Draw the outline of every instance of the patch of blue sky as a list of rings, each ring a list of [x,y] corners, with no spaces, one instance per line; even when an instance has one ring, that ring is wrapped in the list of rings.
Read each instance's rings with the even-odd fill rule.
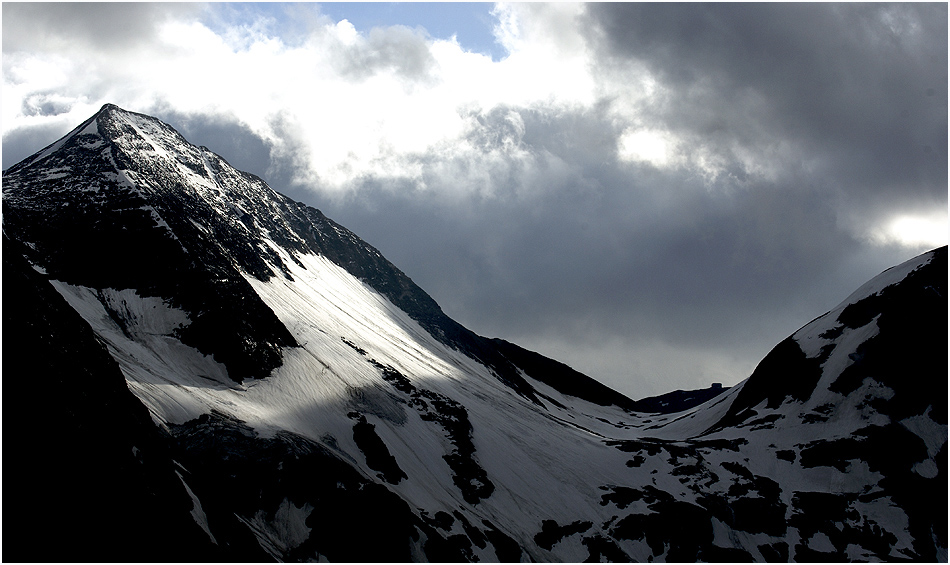
[[[431,38],[448,39],[454,36],[464,50],[491,56],[495,62],[506,56],[507,52],[495,39],[493,28],[497,23],[497,19],[492,13],[495,4],[484,2],[330,2],[320,4],[320,12],[336,21],[347,20],[360,32],[367,32],[374,27],[401,25],[411,28],[422,27]]]
[[[204,23],[217,32],[223,32],[226,26],[263,26],[265,30],[291,43],[301,40],[311,19],[322,15],[336,22],[348,20],[358,32],[365,34],[375,27],[400,25],[415,29],[423,28],[430,38],[448,39],[454,36],[464,50],[490,56],[496,62],[507,56],[507,50],[495,39],[494,28],[499,22],[493,14],[494,4],[486,2],[332,2],[316,4],[305,3],[258,2],[254,3],[211,3]]]

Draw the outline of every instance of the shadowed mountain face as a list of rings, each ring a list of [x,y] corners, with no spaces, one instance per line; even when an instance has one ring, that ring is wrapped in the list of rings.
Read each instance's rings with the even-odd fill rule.
[[[288,199],[205,148],[194,147],[163,122],[108,105],[68,135],[3,173],[6,492],[7,526],[7,556],[19,560],[72,560],[110,558],[117,560],[545,561],[946,560],[947,323],[945,247],[886,271],[776,346],[746,381],[731,389],[681,392],[635,402],[557,362],[504,341],[479,337],[446,316],[434,301],[370,246],[314,209]]]
[[[678,390],[655,397],[641,399],[635,402],[632,407],[636,411],[642,412],[666,414],[684,411],[708,401],[725,392],[729,388],[723,388],[721,384],[717,383],[709,388],[685,391]]]

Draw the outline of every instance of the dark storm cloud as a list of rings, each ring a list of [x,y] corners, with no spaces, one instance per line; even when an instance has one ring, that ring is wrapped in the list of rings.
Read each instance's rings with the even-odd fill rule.
[[[592,36],[601,40],[604,72],[622,72],[629,60],[644,64],[666,89],[666,99],[643,108],[647,119],[682,134],[694,144],[727,152],[737,146],[751,149],[774,146],[782,142],[800,147],[817,175],[828,175],[843,188],[850,203],[876,204],[922,197],[945,198],[947,157],[947,4],[621,4],[588,4]]]
[[[750,193],[723,196],[686,171],[662,171],[645,166],[632,171],[610,154],[612,126],[608,117],[595,111],[563,112],[556,118],[540,112],[521,110],[523,136],[509,118],[510,109],[496,109],[484,116],[475,134],[484,151],[510,146],[514,137],[522,150],[539,157],[529,166],[499,167],[495,194],[490,199],[473,192],[458,200],[440,196],[437,187],[425,197],[367,182],[354,200],[326,203],[326,211],[378,247],[428,291],[452,314],[476,329],[494,335],[527,335],[555,328],[566,339],[604,339],[611,336],[660,338],[670,343],[725,347],[754,337],[750,317],[789,315],[795,291],[808,286],[856,242],[836,228],[835,216],[813,192],[780,185],[762,186]],[[797,329],[783,325],[773,329],[764,347]],[[453,182],[450,178],[428,178],[428,184]]]
[[[72,108],[69,103],[60,99],[52,93],[35,93],[24,100],[21,106],[22,113],[27,116],[54,116],[68,112]]]
[[[63,3],[49,2],[5,2],[3,6],[3,52],[61,50],[65,48],[72,51],[90,48],[104,51],[127,48],[153,40],[157,23],[162,21],[174,14],[198,13],[202,8],[201,4],[155,3],[103,3],[69,2]]]
[[[681,346],[750,352],[750,364],[802,324],[836,304],[867,278],[907,257],[907,250],[894,247],[868,252],[868,243],[848,225],[849,216],[946,208],[947,36],[946,5],[770,5],[588,4],[588,38],[598,55],[598,74],[619,80],[642,64],[661,85],[660,94],[637,107],[639,124],[674,133],[687,156],[704,151],[718,157],[723,174],[709,180],[688,166],[660,168],[619,162],[616,149],[622,126],[611,116],[609,95],[593,110],[552,112],[500,106],[478,115],[466,139],[493,161],[455,155],[454,172],[477,167],[490,173],[495,199],[472,193],[457,201],[382,189],[366,181],[357,199],[330,205],[330,213],[377,245],[430,292],[451,314],[484,333],[513,338],[547,333],[564,342],[620,340],[631,344],[654,338]],[[441,168],[426,166],[428,187],[459,182]]]
[[[62,134],[61,127],[57,124],[52,125],[18,129],[3,135],[2,167],[4,171],[24,159],[35,153],[59,138]]]

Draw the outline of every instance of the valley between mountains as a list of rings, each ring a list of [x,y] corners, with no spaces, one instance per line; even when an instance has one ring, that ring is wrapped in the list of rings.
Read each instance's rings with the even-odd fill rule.
[[[434,301],[374,248],[317,210],[275,192],[262,179],[236,170],[209,149],[191,145],[167,123],[108,104],[69,134],[3,173],[3,330],[6,560],[14,561],[832,561],[947,560],[947,248],[936,249],[887,270],[778,344],[743,383],[679,413],[654,412],[562,364],[502,340],[480,337],[445,315]]]

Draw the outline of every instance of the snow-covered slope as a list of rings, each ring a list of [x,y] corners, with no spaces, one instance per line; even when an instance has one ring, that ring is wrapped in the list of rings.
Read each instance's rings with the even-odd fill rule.
[[[103,344],[163,434],[191,504],[188,516],[217,548],[251,547],[277,559],[493,561],[938,559],[946,557],[946,249],[936,250],[886,272],[775,348],[747,381],[701,405],[676,415],[633,412],[633,402],[558,363],[506,343],[479,337],[445,316],[433,300],[368,244],[315,210],[281,196],[256,177],[235,170],[208,149],[191,146],[166,123],[108,105],[68,136],[3,173],[3,230]]]

